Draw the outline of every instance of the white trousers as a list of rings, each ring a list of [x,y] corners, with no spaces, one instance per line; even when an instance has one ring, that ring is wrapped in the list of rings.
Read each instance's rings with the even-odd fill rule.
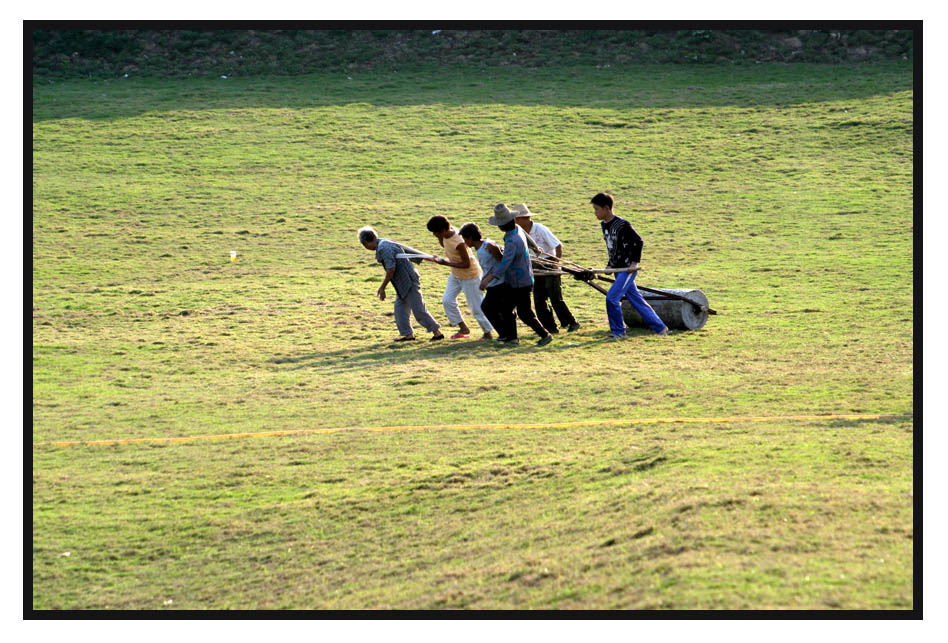
[[[460,324],[463,320],[457,301],[459,294],[463,291],[471,312],[484,332],[490,332],[494,329],[480,308],[484,293],[479,289],[481,276],[469,279],[459,279],[452,272],[448,277],[447,286],[442,299],[444,310],[450,325],[455,326]]]

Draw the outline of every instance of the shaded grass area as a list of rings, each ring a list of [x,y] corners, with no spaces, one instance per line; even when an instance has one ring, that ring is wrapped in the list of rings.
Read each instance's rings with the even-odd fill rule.
[[[742,64],[780,61],[828,63],[907,60],[914,56],[914,27],[921,30],[921,23],[885,24],[889,29],[766,30],[738,29],[646,30],[612,29],[593,30],[475,29],[354,30],[344,29],[304,30],[128,30],[36,29],[29,32],[32,42],[32,68],[34,83],[57,78],[112,78],[124,75],[177,77],[212,76],[292,75],[322,70],[351,74],[373,69],[392,73],[425,64],[443,66],[465,65],[475,68],[581,65],[603,67],[633,63]]]
[[[69,118],[111,120],[143,115],[149,112],[179,112],[273,108],[303,109],[336,106],[376,107],[423,106],[437,111],[441,106],[508,105],[608,108],[758,107],[862,99],[912,88],[912,62],[888,62],[870,65],[848,64],[768,64],[749,67],[715,66],[640,65],[603,68],[587,65],[527,69],[471,66],[425,67],[398,71],[324,72],[291,77],[201,78],[174,80],[147,78],[88,80],[77,79],[33,85],[33,121]],[[649,123],[630,120],[628,115],[590,113],[587,125],[616,129],[641,128]],[[421,134],[431,127],[444,136],[460,136],[481,119],[444,119],[416,132]],[[171,113],[163,117],[167,122],[184,124],[196,115]],[[202,129],[204,138],[227,127]],[[346,119],[357,119],[356,113],[344,115]],[[297,134],[311,134],[296,126]],[[330,126],[335,119],[320,119]]]
[[[908,609],[912,596],[911,422],[889,421],[844,427],[822,422],[702,426],[676,425],[506,431],[355,432],[325,436],[250,439],[214,444],[34,450],[33,600],[35,608],[166,608],[196,609],[287,608],[348,609],[376,608],[809,609]]]

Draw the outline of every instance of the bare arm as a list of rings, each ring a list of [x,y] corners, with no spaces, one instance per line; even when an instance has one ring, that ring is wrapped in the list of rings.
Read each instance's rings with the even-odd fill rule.
[[[385,291],[386,287],[391,281],[395,273],[396,269],[394,267],[388,270],[387,270],[384,278],[382,283],[377,292],[379,299],[385,301]]]
[[[451,262],[445,257],[434,257],[433,261],[441,265],[463,269],[469,268],[471,264],[470,257],[470,250],[463,244],[457,247],[461,255],[461,259],[458,261]]]
[[[493,243],[486,244],[489,252],[497,261],[501,261],[503,258],[503,252],[501,248],[497,244]]]
[[[432,260],[438,264],[450,267],[455,267],[465,269],[471,267],[469,254],[465,253],[460,261],[452,262],[445,258],[436,256]]]

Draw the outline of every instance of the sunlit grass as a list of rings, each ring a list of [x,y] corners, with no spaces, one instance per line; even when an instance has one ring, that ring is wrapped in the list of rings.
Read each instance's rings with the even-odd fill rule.
[[[179,436],[311,428],[629,419],[628,427],[529,432],[349,433],[242,443],[34,451],[34,607],[161,607],[167,595],[176,607],[646,607],[911,608],[911,421],[835,428],[827,423],[747,425],[741,431],[634,425],[640,418],[911,412],[913,376],[912,78],[910,66],[798,66],[514,70],[363,75],[350,82],[332,75],[226,81],[67,82],[33,88],[33,441]],[[424,224],[433,213],[486,226],[494,202],[524,202],[563,240],[566,257],[587,266],[605,265],[605,247],[588,198],[607,189],[644,239],[642,286],[700,288],[718,312],[702,330],[660,339],[638,330],[624,343],[607,342],[603,296],[577,281],[564,281],[564,296],[583,328],[540,350],[527,341],[515,351],[472,341],[396,346],[391,304],[374,298],[383,272],[354,235],[363,224],[424,251],[438,248]],[[420,269],[428,308],[445,324],[440,302],[448,271],[425,263]],[[658,463],[636,470],[642,453]]]

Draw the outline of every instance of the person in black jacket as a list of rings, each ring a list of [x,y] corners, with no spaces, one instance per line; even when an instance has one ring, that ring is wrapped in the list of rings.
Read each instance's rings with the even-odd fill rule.
[[[615,273],[615,280],[606,297],[606,305],[612,338],[621,339],[626,338],[626,328],[621,307],[621,300],[624,296],[654,332],[660,335],[668,335],[668,328],[644,299],[634,284],[644,243],[628,221],[613,214],[614,198],[606,193],[598,193],[591,199],[596,217],[600,220],[604,238],[609,254],[608,268],[628,268],[628,271]]]

